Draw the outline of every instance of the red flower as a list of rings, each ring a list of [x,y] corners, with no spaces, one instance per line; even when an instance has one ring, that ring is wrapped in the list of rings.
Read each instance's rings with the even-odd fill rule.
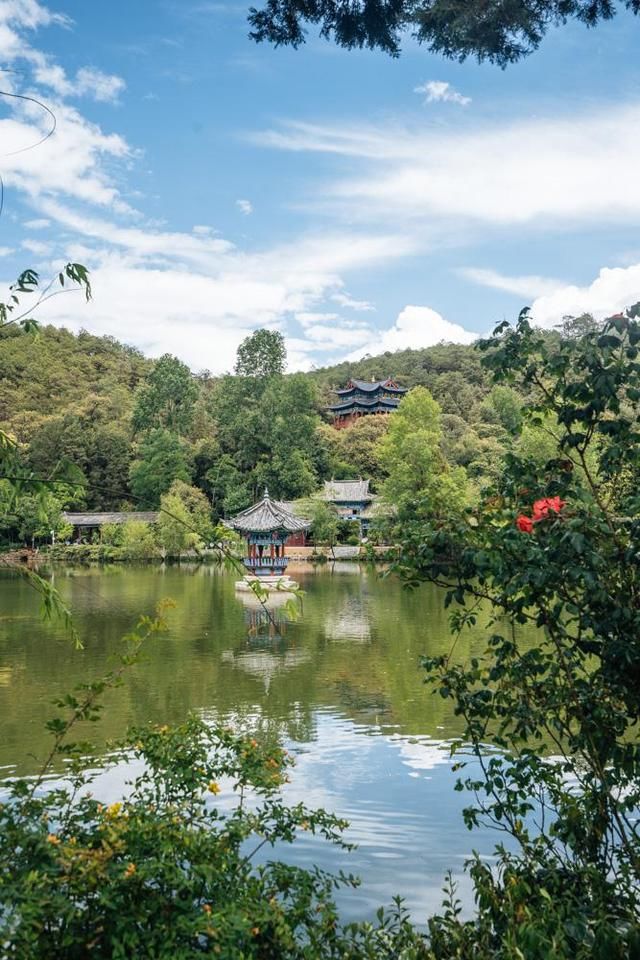
[[[538,521],[549,516],[550,513],[560,513],[566,502],[558,496],[549,498],[545,498],[535,501],[533,505],[533,520]]]
[[[518,529],[522,532],[528,533],[532,533],[533,529],[533,522],[531,518],[524,515],[519,515],[516,521],[516,525]]]

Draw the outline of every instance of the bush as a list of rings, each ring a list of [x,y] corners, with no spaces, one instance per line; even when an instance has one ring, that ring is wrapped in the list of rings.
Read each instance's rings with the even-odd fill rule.
[[[531,398],[522,415],[539,430],[553,424],[544,450],[517,448],[506,456],[504,473],[479,508],[446,524],[418,522],[404,526],[403,554],[396,567],[412,585],[426,579],[447,588],[447,603],[458,605],[452,619],[456,633],[475,621],[489,603],[486,646],[464,662],[450,655],[425,658],[427,678],[435,693],[452,701],[464,724],[465,738],[480,767],[481,775],[464,774],[457,788],[470,790],[473,800],[463,814],[469,827],[494,825],[511,840],[513,851],[498,846],[492,868],[475,859],[470,867],[479,911],[471,921],[461,922],[452,897],[444,916],[430,921],[434,954],[443,960],[570,958],[582,960],[640,957],[640,831],[640,742],[637,735],[640,712],[640,496],[640,380],[640,306],[610,319],[601,331],[563,341],[550,341],[531,327],[525,312],[514,329],[505,324],[482,348],[498,382],[515,383]],[[531,625],[527,646],[520,643],[517,625]]]

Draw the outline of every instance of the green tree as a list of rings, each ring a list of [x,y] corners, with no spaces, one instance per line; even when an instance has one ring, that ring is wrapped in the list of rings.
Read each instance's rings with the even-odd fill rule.
[[[125,557],[134,560],[150,559],[156,556],[158,552],[153,530],[149,523],[137,520],[131,520],[122,524],[121,542],[120,546]]]
[[[283,375],[286,363],[286,349],[283,335],[279,332],[265,329],[259,329],[243,340],[238,348],[235,369],[236,374],[244,377],[265,378]]]
[[[316,545],[332,547],[338,542],[339,518],[335,507],[320,497],[314,497],[301,502],[299,511],[301,515],[311,521],[310,532]]]
[[[84,470],[87,482],[87,501],[94,510],[114,510],[129,494],[129,478],[132,456],[132,448],[128,436],[120,429],[101,425],[88,433]]]
[[[503,476],[472,516],[450,518],[446,524],[420,521],[405,525],[402,557],[397,568],[410,583],[428,580],[447,588],[447,602],[459,604],[451,619],[456,633],[477,621],[478,600],[492,604],[485,649],[463,663],[450,653],[425,659],[429,683],[444,698],[454,700],[456,712],[465,722],[464,752],[475,757],[473,766],[462,755],[460,788],[473,794],[464,814],[467,825],[494,824],[511,842],[498,846],[491,866],[474,856],[470,866],[478,911],[464,922],[451,895],[445,914],[429,921],[431,948],[438,960],[471,960],[478,957],[628,958],[640,951],[640,837],[636,826],[640,797],[640,742],[636,734],[640,707],[640,560],[637,549],[640,521],[640,364],[640,306],[582,336],[554,342],[531,327],[525,310],[514,329],[505,323],[481,346],[497,383],[516,383],[530,398],[523,411],[526,421],[553,424],[544,455],[508,454]],[[522,649],[516,629],[520,623],[537,627],[534,644]]]
[[[159,504],[162,494],[169,490],[175,480],[191,481],[190,451],[185,441],[167,430],[161,429],[154,429],[144,436],[138,447],[137,457],[132,464],[130,474],[130,483],[132,492],[138,505],[154,510]]]
[[[170,557],[179,557],[182,553],[192,550],[201,550],[210,540],[213,535],[213,525],[211,519],[211,506],[205,495],[198,489],[177,479],[160,499],[160,514],[156,524],[157,538],[166,555]]]
[[[425,388],[416,387],[404,397],[395,413],[391,416],[388,430],[378,444],[378,457],[387,477],[382,484],[382,495],[387,504],[397,508],[400,521],[407,514],[412,515],[416,510],[431,515],[445,515],[462,509],[468,498],[466,475],[462,468],[449,468],[442,451],[441,407]]]
[[[393,56],[399,56],[402,36],[410,35],[419,43],[424,43],[430,51],[458,61],[471,57],[505,66],[521,59],[536,49],[550,28],[575,20],[590,27],[611,18],[618,8],[625,8],[636,14],[640,12],[640,1],[632,0],[593,2],[589,0],[514,0],[510,2],[486,2],[482,0],[398,0],[383,6],[362,0],[356,4],[340,0],[267,0],[262,9],[250,8],[249,19],[252,39],[296,48],[305,42],[305,23],[319,24],[321,35],[348,49],[361,48],[379,49]]]
[[[188,432],[192,424],[198,393],[198,386],[187,365],[169,354],[165,354],[155,364],[146,381],[142,384],[137,393],[132,422],[134,432],[139,433],[158,428],[166,429],[181,436]]]
[[[66,505],[64,500],[45,490],[42,494],[26,493],[17,497],[13,496],[9,482],[3,479],[0,483],[0,536],[11,542],[17,541],[29,545],[33,542],[50,542],[53,536],[60,541],[71,536],[73,529],[63,518],[62,513]]]

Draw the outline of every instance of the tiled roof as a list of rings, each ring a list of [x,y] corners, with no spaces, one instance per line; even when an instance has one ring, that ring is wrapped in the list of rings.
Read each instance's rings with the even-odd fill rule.
[[[310,522],[296,516],[281,503],[270,498],[266,489],[262,500],[252,506],[226,522],[228,526],[236,530],[256,533],[280,530],[292,533],[308,529]]]
[[[372,495],[369,491],[369,480],[337,480],[325,481],[323,494],[325,499],[334,502],[365,502],[373,499]]]
[[[345,387],[335,391],[340,394],[351,392],[352,390],[356,389],[366,393],[371,393],[381,389],[386,389],[403,394],[407,392],[407,388],[396,385],[390,377],[383,380],[373,381],[367,381],[356,379],[351,379]]]
[[[340,412],[358,407],[358,408],[371,409],[379,406],[389,408],[391,411],[397,409],[400,400],[396,398],[373,397],[370,399],[366,399],[359,397],[354,398],[342,400],[340,403],[330,406],[328,409],[333,412]]]
[[[104,524],[119,524],[131,521],[141,521],[151,523],[155,523],[158,517],[158,512],[103,512],[79,513],[63,512],[62,516],[65,521],[77,527],[90,526],[100,526]]]

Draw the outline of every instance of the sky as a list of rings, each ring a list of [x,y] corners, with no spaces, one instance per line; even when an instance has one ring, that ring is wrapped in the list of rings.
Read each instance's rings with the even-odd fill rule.
[[[4,92],[37,98],[56,116],[55,134],[36,146],[51,128],[51,116],[42,106],[13,97],[0,96],[0,173],[5,187],[0,225],[0,280],[8,284],[26,266],[52,277],[66,260],[82,261],[92,273],[93,300],[72,292],[48,300],[39,311],[41,321],[116,337],[149,355],[176,354],[198,372],[231,370],[239,342],[259,326],[280,330],[286,338],[290,370],[304,370],[336,361],[446,341],[468,343],[530,305],[535,323],[548,328],[586,310],[602,318],[640,300],[640,65],[636,56],[640,21],[627,12],[591,31],[578,23],[552,31],[535,54],[509,68],[446,61],[407,38],[399,60],[371,51],[342,52],[310,28],[307,44],[296,51],[256,44],[249,39],[245,4],[236,0],[116,0],[100,4],[66,0],[46,5],[35,0],[0,0],[0,86]]]

